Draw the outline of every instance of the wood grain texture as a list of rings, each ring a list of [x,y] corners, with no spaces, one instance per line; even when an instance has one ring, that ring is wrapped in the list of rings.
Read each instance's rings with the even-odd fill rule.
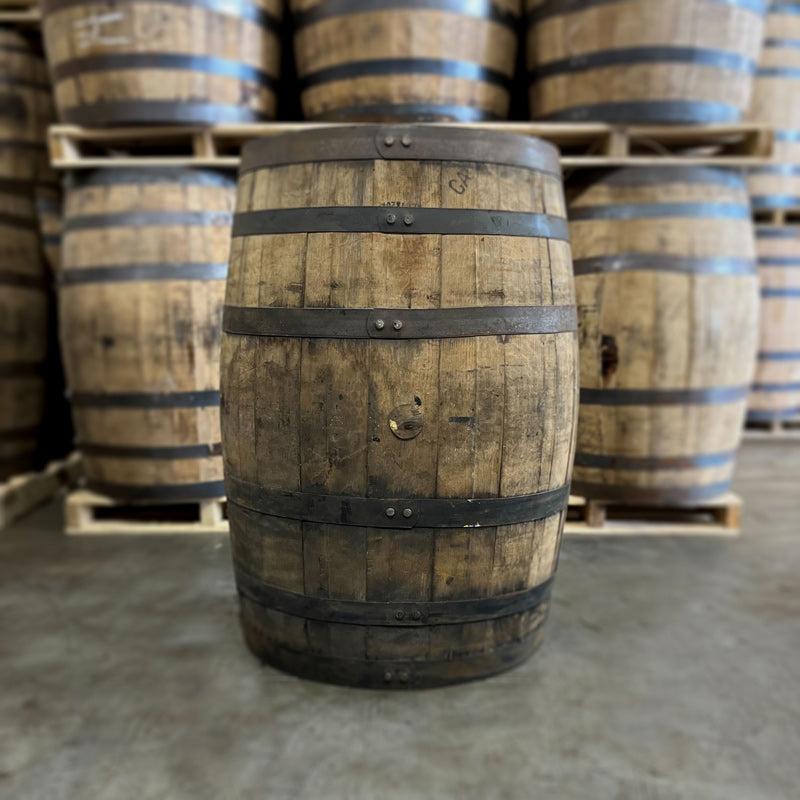
[[[756,229],[761,300],[759,352],[753,390],[748,403],[748,418],[756,422],[777,422],[800,412],[800,226],[775,227],[758,225]]]
[[[744,180],[716,169],[665,168],[611,172],[571,191],[570,214],[580,326],[582,394],[573,492],[587,497],[635,505],[688,505],[725,491],[731,479],[746,405],[746,389],[754,372],[758,306],[753,230]],[[685,396],[685,392],[728,391],[728,397],[699,399]],[[586,260],[605,257],[606,269],[581,269]],[[644,392],[643,400],[621,401],[629,390]]]
[[[86,393],[101,395],[101,401],[73,405],[73,417],[90,484],[132,487],[138,498],[144,500],[164,486],[174,486],[183,499],[195,499],[201,485],[222,481],[222,460],[219,455],[162,457],[137,456],[136,448],[218,446],[220,439],[217,402],[213,401],[160,408],[147,398],[148,393],[168,398],[177,393],[218,391],[220,329],[226,260],[230,241],[230,223],[235,191],[233,177],[199,170],[105,170],[75,178],[67,193],[65,207],[64,264],[60,294],[60,333],[68,384],[73,398]],[[146,393],[134,408],[116,405],[115,395]],[[112,455],[95,452],[96,446],[122,448],[122,453]],[[187,265],[201,270],[192,280],[181,271]],[[210,278],[201,271],[207,264],[217,265]],[[137,277],[135,270],[150,270],[147,277]]]
[[[580,4],[563,11],[552,0],[527,0],[527,10],[534,15],[527,36],[527,67],[531,71],[530,104],[532,118],[571,119],[577,121],[699,123],[730,122],[741,118],[750,104],[754,67],[762,44],[763,16],[742,5],[695,0],[621,0],[614,2]],[[662,57],[654,57],[653,50],[660,49]],[[741,58],[750,63],[736,66]]]
[[[53,2],[43,2],[43,30],[49,63],[54,79],[56,103],[61,120],[92,126],[104,126],[117,124],[245,122],[273,118],[276,107],[275,83],[280,70],[280,42],[276,27],[258,17],[266,13],[276,25],[283,13],[281,0],[249,0],[227,7],[205,7],[203,3],[148,2]]]
[[[542,334],[395,340],[307,338],[222,334],[222,429],[226,477],[267,491],[299,492],[362,498],[504,498],[556,489],[570,481],[576,406],[577,340],[574,332]],[[505,306],[571,305],[574,301],[569,243],[535,236],[358,233],[346,231],[234,236],[226,301],[228,307],[436,309]],[[260,585],[325,603],[347,600],[385,609],[389,603],[418,604],[401,612],[409,615],[444,601],[491,601],[544,584],[554,573],[565,509],[535,521],[475,528],[361,526],[272,516],[232,502],[229,484],[229,513],[235,567]],[[321,619],[274,608],[247,595],[241,602],[247,644],[260,656],[283,668],[315,678],[358,685],[403,688],[454,682],[499,671],[526,657],[539,642],[547,602],[535,610],[461,623],[415,626]],[[292,208],[355,207],[367,218],[378,207],[408,208],[512,210],[565,217],[560,175],[518,166],[477,163],[463,149],[461,130],[447,129],[452,161],[375,157],[374,142],[365,160],[314,161],[242,171],[236,213]],[[325,142],[325,131],[300,134],[310,142]]]
[[[438,3],[417,3],[406,9],[401,2],[375,5],[365,2],[349,3],[348,13],[334,13],[334,8],[343,5],[329,0],[290,0],[296,26],[294,43],[298,75],[303,86],[302,103],[306,119],[338,121],[445,120],[469,121],[506,118],[509,106],[509,82],[513,78],[518,38],[513,22],[520,14],[520,0],[495,0],[490,7],[512,24],[496,21],[489,12],[475,14],[452,7],[444,11]]]

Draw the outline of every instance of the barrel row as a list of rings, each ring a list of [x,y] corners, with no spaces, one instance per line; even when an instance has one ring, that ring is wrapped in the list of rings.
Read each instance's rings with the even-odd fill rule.
[[[448,120],[465,122],[506,118],[508,114],[520,31],[525,30],[531,114],[535,119],[670,123],[719,123],[739,120],[748,107],[761,46],[766,0],[662,0],[656,9],[649,0],[526,0],[297,0],[290,0],[298,90],[306,119],[337,121]],[[44,30],[59,109],[63,120],[89,126],[142,122],[175,123],[243,122],[275,117],[280,66],[282,3],[278,0],[188,0],[145,0],[87,4],[86,0],[43,0]],[[168,41],[148,34],[155,21],[172,33]]]

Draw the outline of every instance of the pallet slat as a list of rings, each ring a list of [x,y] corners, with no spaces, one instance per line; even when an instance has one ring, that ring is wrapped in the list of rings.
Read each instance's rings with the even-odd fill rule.
[[[82,459],[78,453],[73,453],[66,458],[50,462],[42,471],[26,473],[12,478],[0,485],[0,530],[6,528],[13,522],[44,503],[63,488],[76,486],[82,474]]]
[[[740,533],[742,505],[741,497],[733,492],[729,492],[716,500],[704,502],[690,508],[674,509],[617,506],[575,496],[570,497],[569,506],[571,514],[579,516],[579,520],[567,520],[564,531],[565,535],[640,536],[736,536]]]
[[[565,169],[641,165],[711,165],[732,167],[755,166],[769,163],[773,153],[773,131],[756,124],[698,126],[615,126],[599,123],[539,123],[502,122],[498,123],[468,123],[461,126],[540,137],[563,149],[562,165]],[[337,127],[336,123],[291,122],[217,125],[210,128],[184,127],[89,129],[71,125],[55,125],[50,128],[49,142],[52,165],[60,169],[98,168],[105,166],[191,166],[237,168],[241,147],[251,139],[321,127]]]
[[[65,533],[69,535],[127,535],[228,533],[225,498],[208,499],[182,505],[135,506],[119,503],[111,498],[86,490],[77,490],[66,496],[64,509]]]

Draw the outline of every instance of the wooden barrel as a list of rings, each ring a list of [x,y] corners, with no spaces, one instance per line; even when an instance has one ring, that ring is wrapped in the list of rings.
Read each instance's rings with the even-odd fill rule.
[[[520,0],[291,0],[295,33],[295,53],[305,118],[336,121],[451,120],[460,122],[507,118],[516,54]]]
[[[800,226],[764,226],[756,226],[756,237],[758,256],[758,269],[761,288],[761,315],[758,363],[748,407],[748,419],[757,422],[774,422],[800,414]]]
[[[527,42],[527,63],[530,74],[530,110],[533,119],[544,119],[622,123],[673,123],[702,124],[739,121],[749,105],[754,74],[762,40],[765,0],[572,0],[527,0],[529,23]]]
[[[132,124],[250,122],[274,117],[280,58],[279,24],[282,13],[282,0],[74,0],[42,0],[43,28],[47,53],[55,88],[56,105],[63,121],[89,126]]]
[[[706,168],[635,168],[606,173],[575,192],[568,205],[581,333],[581,400],[573,488],[574,494],[629,505],[690,505],[721,494],[729,488],[755,362],[758,304],[754,238],[745,180],[736,173]]]
[[[10,180],[29,189],[32,182],[36,182],[48,168],[48,158],[46,142],[46,127],[53,119],[53,104],[46,64],[41,51],[41,42],[35,36],[0,28],[0,73],[3,79],[0,88],[0,177],[7,186]]]
[[[233,178],[208,171],[141,168],[135,170],[109,169],[76,176],[65,197],[64,246],[60,296],[60,334],[79,450],[84,454],[88,487],[122,501],[177,503],[224,495],[219,427],[219,352],[221,316],[235,191]]]
[[[755,82],[749,119],[775,128],[775,164],[749,170],[749,185],[753,210],[782,209],[800,209],[800,3],[773,2],[767,17],[763,50]]]
[[[60,211],[57,207],[60,188],[57,178],[49,166],[46,139],[48,125],[56,120],[50,83],[39,37],[0,28],[0,75],[2,79],[0,87],[0,181],[6,188],[29,197],[36,195],[38,218],[41,224],[42,244],[48,262],[54,269],[58,258],[58,244],[51,238],[60,225]],[[47,203],[39,207],[38,198],[47,199]]]
[[[44,366],[47,350],[47,323],[48,303],[44,267],[39,254],[38,231],[32,195],[15,184],[0,183],[0,482],[12,475],[34,469],[39,433],[43,419],[45,389]]]
[[[568,496],[576,405],[577,338],[569,246],[558,160],[553,147],[533,139],[454,128],[362,126],[333,131],[317,130],[252,143],[244,149],[225,310],[222,356],[222,433],[233,554],[247,644],[258,656],[283,669],[311,678],[366,687],[409,688],[453,683],[501,671],[525,659],[540,642]]]

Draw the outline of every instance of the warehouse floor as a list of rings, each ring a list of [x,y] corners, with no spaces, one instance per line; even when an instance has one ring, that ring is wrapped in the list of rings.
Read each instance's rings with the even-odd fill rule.
[[[352,690],[301,681],[258,665],[240,642],[227,541],[222,536],[64,538],[56,503],[0,534],[0,797],[40,800],[215,799],[473,800],[798,800],[800,785],[800,444],[746,443],[736,482],[746,501],[744,533],[739,539],[568,538],[563,548],[552,613],[543,650],[523,667],[491,680],[448,689],[402,694]]]

